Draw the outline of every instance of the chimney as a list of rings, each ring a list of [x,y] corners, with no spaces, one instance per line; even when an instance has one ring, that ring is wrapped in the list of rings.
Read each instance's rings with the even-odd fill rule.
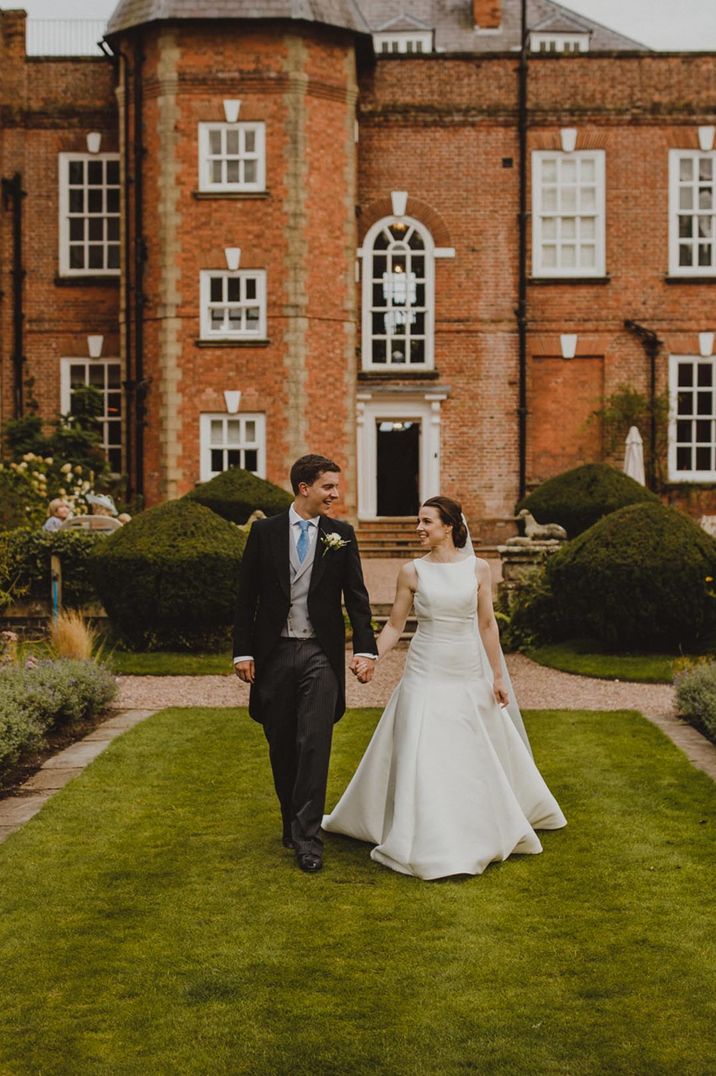
[[[501,25],[501,9],[502,5],[501,0],[472,0],[473,18],[474,25],[480,29],[498,29]]]

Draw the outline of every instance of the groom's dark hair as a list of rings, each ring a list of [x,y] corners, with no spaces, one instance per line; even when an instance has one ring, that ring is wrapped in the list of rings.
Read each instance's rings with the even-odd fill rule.
[[[335,462],[323,456],[315,454],[308,454],[295,461],[290,472],[290,480],[294,494],[299,493],[299,484],[304,483],[311,485],[325,472],[341,473],[341,469]]]

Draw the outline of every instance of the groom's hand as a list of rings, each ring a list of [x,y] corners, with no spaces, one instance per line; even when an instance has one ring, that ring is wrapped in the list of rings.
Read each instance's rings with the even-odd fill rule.
[[[357,678],[360,683],[368,683],[372,678],[375,665],[375,661],[368,658],[358,656],[354,656],[349,666],[351,671]]]
[[[253,684],[255,679],[255,664],[253,660],[246,660],[236,663],[234,667],[236,675],[244,682],[249,684]]]

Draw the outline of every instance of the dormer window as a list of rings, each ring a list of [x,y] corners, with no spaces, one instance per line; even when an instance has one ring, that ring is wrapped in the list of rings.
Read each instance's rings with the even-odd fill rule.
[[[374,33],[373,38],[375,51],[378,55],[393,54],[407,54],[428,53],[432,52],[432,31],[391,31]]]
[[[530,37],[530,51],[538,53],[576,53],[589,51],[589,33],[569,33],[549,31],[550,32],[531,32]]]

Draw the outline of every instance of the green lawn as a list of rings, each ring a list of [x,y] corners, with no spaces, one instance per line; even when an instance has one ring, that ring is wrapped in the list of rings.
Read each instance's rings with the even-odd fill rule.
[[[233,675],[232,656],[230,652],[220,653],[154,652],[138,653],[116,649],[110,652],[107,659],[111,667],[116,673],[124,675],[142,675],[165,676],[178,675],[191,676],[214,675]]]
[[[595,678],[656,683],[671,683],[674,675],[673,665],[678,659],[676,655],[652,654],[615,654],[600,652],[598,644],[588,640],[576,640],[568,642],[534,647],[527,651],[527,656],[539,664],[567,672]]]
[[[706,1076],[716,1050],[713,861],[716,787],[636,713],[536,712],[526,715],[537,757],[570,822],[565,831],[544,834],[544,856],[513,858],[475,878],[426,883],[390,872],[369,860],[367,845],[329,837],[324,872],[305,877],[281,845],[262,732],[241,710],[166,710],[114,742],[94,764],[0,849],[0,1073],[9,1074],[133,1076],[137,1074],[251,1074],[311,1076],[354,1074],[446,1074]],[[369,738],[378,712],[349,713],[337,728],[329,800],[332,806]]]

